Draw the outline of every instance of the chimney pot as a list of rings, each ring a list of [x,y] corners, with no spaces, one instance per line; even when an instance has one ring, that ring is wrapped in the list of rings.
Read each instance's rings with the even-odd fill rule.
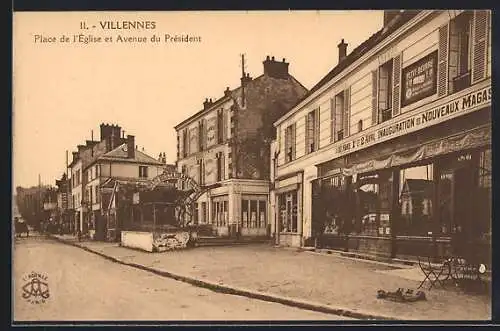
[[[275,61],[275,57],[273,55],[272,57],[272,61]]]
[[[285,58],[284,59],[283,57],[282,62],[285,62]]]
[[[268,54],[266,57],[267,62],[268,61],[270,60],[270,56]]]

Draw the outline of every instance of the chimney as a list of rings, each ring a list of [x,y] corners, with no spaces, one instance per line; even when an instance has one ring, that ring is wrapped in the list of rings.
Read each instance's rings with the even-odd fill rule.
[[[342,39],[340,44],[338,44],[339,54],[339,63],[346,57],[347,53],[347,48],[348,44],[344,42],[344,39]]]
[[[285,61],[284,57],[281,62],[277,61],[275,61],[275,57],[273,55],[272,57],[266,56],[266,60],[264,62],[263,60],[264,70],[264,75],[275,78],[282,79],[287,79],[289,75],[289,70],[288,72],[289,65],[290,64]]]
[[[166,164],[166,155],[164,151],[162,158],[162,163]]]
[[[210,99],[206,98],[203,104],[203,108],[204,110],[207,109],[213,104],[212,99],[208,100]]]
[[[132,135],[127,135],[127,158],[131,159],[135,158],[135,137]]]
[[[231,92],[229,87],[226,87],[226,90],[224,92],[224,96],[228,96],[232,93]]]

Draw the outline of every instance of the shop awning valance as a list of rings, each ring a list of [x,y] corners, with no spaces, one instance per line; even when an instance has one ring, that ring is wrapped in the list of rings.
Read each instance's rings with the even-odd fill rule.
[[[478,128],[436,140],[413,148],[395,152],[391,155],[375,157],[371,160],[357,164],[347,165],[343,170],[343,175],[347,176],[367,172],[399,166],[410,163],[428,159],[449,153],[485,146],[491,144],[491,127],[489,124]]]

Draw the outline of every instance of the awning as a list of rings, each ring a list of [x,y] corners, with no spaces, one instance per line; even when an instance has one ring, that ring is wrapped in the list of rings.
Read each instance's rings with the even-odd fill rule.
[[[349,165],[343,168],[342,172],[344,176],[350,176],[361,173],[394,167],[432,158],[441,155],[484,146],[491,144],[491,126],[488,124],[475,129],[450,136],[424,144],[420,146],[401,151],[397,151],[390,155],[381,156],[365,162]]]

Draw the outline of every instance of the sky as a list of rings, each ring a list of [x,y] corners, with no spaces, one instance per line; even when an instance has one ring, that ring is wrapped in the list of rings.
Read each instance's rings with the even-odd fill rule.
[[[99,124],[104,123],[121,125],[126,134],[134,134],[138,147],[154,158],[165,151],[168,164],[176,161],[176,138],[174,126],[200,110],[205,98],[219,99],[227,86],[233,89],[239,86],[241,74],[241,54],[245,54],[245,71],[255,78],[263,73],[262,61],[269,55],[290,62],[290,73],[309,90],[338,63],[338,45],[343,37],[348,46],[348,53],[382,27],[383,11],[359,11],[192,12],[75,12],[57,13],[15,12],[13,21],[13,187],[37,185],[39,174],[43,184],[52,184],[66,171],[66,150],[71,163],[71,152],[93,136],[95,141],[99,139]],[[105,21],[154,21],[154,30],[104,30],[99,23]],[[164,34],[202,37],[200,42],[186,43],[170,43],[164,41]],[[66,36],[73,40],[73,36],[78,34],[103,39],[98,43],[61,42],[60,37]],[[147,37],[147,43],[121,43],[116,40],[118,35],[129,37]],[[154,43],[149,40],[154,35],[160,36],[160,42]],[[80,30],[80,21],[86,22],[87,30]],[[114,42],[104,42],[104,37],[112,37]]]

